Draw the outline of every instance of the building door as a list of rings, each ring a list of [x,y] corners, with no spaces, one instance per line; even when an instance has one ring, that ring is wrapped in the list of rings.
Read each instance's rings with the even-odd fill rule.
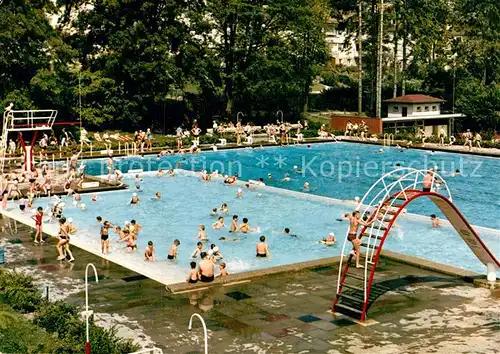
[[[402,107],[402,115],[403,117],[407,117],[407,107]]]

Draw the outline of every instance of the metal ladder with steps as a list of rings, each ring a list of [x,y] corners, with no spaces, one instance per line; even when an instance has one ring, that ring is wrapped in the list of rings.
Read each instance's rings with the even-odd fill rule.
[[[427,170],[419,170],[408,168],[400,168],[383,176],[370,188],[361,201],[360,206],[364,206],[364,210],[361,214],[362,218],[368,222],[368,226],[363,226],[357,237],[361,239],[360,250],[360,264],[363,260],[363,268],[356,268],[354,261],[355,257],[354,250],[346,255],[348,241],[347,236],[344,242],[339,269],[337,291],[331,312],[341,313],[362,321],[366,320],[366,314],[372,299],[389,289],[379,284],[374,283],[381,249],[396,218],[405,211],[405,206],[412,200],[422,194],[422,190],[416,190],[423,182],[423,177],[427,174]],[[441,177],[435,174],[437,180],[442,181]],[[447,185],[446,190],[451,201],[451,199]]]

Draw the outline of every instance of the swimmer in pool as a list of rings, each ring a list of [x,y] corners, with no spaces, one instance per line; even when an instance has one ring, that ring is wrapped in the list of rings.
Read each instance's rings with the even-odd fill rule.
[[[220,241],[229,242],[236,242],[240,241],[240,238],[228,238],[223,236],[219,238]]]
[[[151,198],[151,200],[160,200],[161,198],[161,194],[160,192],[156,192],[154,197]]]
[[[224,227],[225,227],[224,219],[221,215],[216,222],[212,224],[213,229],[218,230],[219,230]]]
[[[270,173],[268,173],[267,177],[269,180],[272,179],[272,174]]]
[[[296,234],[292,234],[289,228],[285,228],[283,232],[284,235],[292,237],[297,237],[297,235]]]
[[[168,172],[168,174],[170,177],[174,177],[175,176],[175,172],[174,169],[170,169]]]
[[[212,176],[211,174],[208,174],[206,170],[202,170],[201,173],[201,180],[206,181],[210,181]]]
[[[226,213],[230,210],[228,210],[228,205],[225,203],[223,203],[220,208],[220,210],[222,213]]]
[[[200,225],[199,228],[199,230],[197,238],[203,241],[206,240],[204,241],[208,240],[205,229],[205,225]]]
[[[266,239],[264,235],[263,234],[260,238],[260,242],[256,245],[256,257],[269,257],[270,255],[269,249],[267,244],[265,241]]]
[[[336,241],[335,237],[333,232],[329,233],[328,237],[323,237],[323,239],[319,242],[327,246],[332,246]]]
[[[201,242],[197,242],[197,246],[193,252],[192,251],[191,258],[197,258],[203,251],[203,243]]]
[[[349,213],[345,213],[342,218],[338,218],[335,220],[341,222],[347,220],[351,219],[350,218],[350,214]]]
[[[180,245],[180,241],[177,239],[175,239],[169,250],[169,252],[167,257],[170,261],[171,260],[177,259],[178,255],[178,248]]]
[[[145,261],[155,261],[156,259],[154,246],[152,241],[148,241],[148,246],[146,247],[145,254]]]
[[[461,175],[461,171],[458,169],[456,169],[454,173],[453,172],[452,177],[460,176]]]
[[[307,182],[305,182],[303,186],[303,190],[305,191],[309,191],[310,189],[309,183]]]
[[[239,231],[240,231],[243,233],[253,232],[258,230],[257,228],[253,228],[248,225],[248,220],[247,218],[243,218],[243,222],[242,223],[239,227]]]
[[[229,232],[237,232],[239,228],[238,221],[238,215],[233,215],[232,221]]]
[[[140,203],[140,199],[137,195],[137,193],[133,193],[132,196],[131,200],[130,200],[129,204],[138,204]]]
[[[165,170],[161,169],[159,169],[156,175],[159,178],[164,177],[166,174]]]
[[[283,179],[281,180],[285,182],[289,182],[291,179],[288,173],[286,173]]]
[[[213,208],[211,214],[210,212],[210,216],[213,216],[214,217],[218,215],[218,210],[217,208]]]
[[[236,174],[235,176],[226,177],[224,180],[224,183],[227,184],[234,184],[236,182],[237,178]]]
[[[126,247],[128,252],[131,252],[137,250],[137,246],[135,242],[133,234],[132,235],[128,229],[124,229],[123,231],[124,237],[120,242],[126,242]]]
[[[219,264],[219,269],[220,273],[219,273],[218,277],[222,277],[230,275],[229,274],[226,269],[226,263],[223,262]]]
[[[431,222],[433,227],[436,228],[438,228],[440,225],[440,221],[438,217],[434,214],[430,215]]]
[[[134,181],[137,185],[138,183],[143,181],[143,178],[140,178],[139,174],[136,174],[134,180]]]
[[[240,188],[238,188],[236,197],[239,199],[241,199],[243,196],[243,190]]]
[[[298,174],[302,173],[302,170],[300,168],[299,169],[297,165],[295,165],[294,164],[293,169],[295,173],[300,173]]]

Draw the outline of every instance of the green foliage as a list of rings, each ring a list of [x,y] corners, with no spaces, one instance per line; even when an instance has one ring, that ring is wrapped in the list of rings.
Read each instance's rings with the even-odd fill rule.
[[[14,309],[23,312],[33,312],[42,301],[40,290],[33,284],[33,280],[31,277],[18,272],[12,272],[4,269],[0,269],[0,303],[6,304],[10,306]]]
[[[477,131],[486,126],[495,132],[500,125],[500,83],[487,85],[477,79],[469,79],[461,82],[457,89],[457,107],[458,111],[463,112],[466,116],[465,120],[457,122],[465,127],[469,127]]]
[[[57,336],[61,343],[60,353],[80,353],[85,351],[86,329],[85,323],[78,318],[78,314],[76,308],[63,302],[56,302],[54,303],[46,303],[36,312],[35,316],[34,323],[47,331]],[[111,353],[129,353],[138,349],[130,340],[124,340],[117,338],[115,329],[105,329],[96,326],[90,323],[90,342],[93,353],[100,353],[104,354]]]
[[[213,115],[234,120],[236,111],[242,111],[260,124],[268,123],[278,109],[284,110],[287,120],[294,120],[311,108],[357,111],[358,69],[339,66],[321,68],[328,59],[324,31],[329,27],[347,31],[346,44],[358,35],[357,5],[362,4],[363,64],[363,111],[374,112],[377,44],[380,16],[376,2],[361,0],[215,0],[199,1],[105,0],[92,2],[92,7],[84,0],[33,1],[11,0],[0,5],[0,104],[5,107],[12,101],[17,109],[56,108],[65,121],[81,119],[87,128],[98,130],[119,128],[125,132],[147,127],[169,131],[196,118],[203,128],[210,127]],[[500,9],[496,0],[390,0],[384,13],[383,82],[383,99],[392,97],[394,84],[399,95],[403,84],[407,93],[424,93],[447,99],[446,109],[450,110],[453,103],[453,87],[456,86],[456,107],[468,115],[459,123],[464,128],[486,131],[498,129],[498,92],[500,57]],[[318,74],[332,90],[313,96],[309,95],[313,80]],[[60,13],[56,27],[51,26],[52,14]],[[394,51],[390,46],[403,47],[403,60],[397,55],[401,50]]]
[[[18,315],[10,308],[4,305],[0,305],[0,352],[5,353],[24,353],[28,354],[43,353],[54,353],[61,352],[61,343],[55,338],[38,327],[34,325],[28,320]]]

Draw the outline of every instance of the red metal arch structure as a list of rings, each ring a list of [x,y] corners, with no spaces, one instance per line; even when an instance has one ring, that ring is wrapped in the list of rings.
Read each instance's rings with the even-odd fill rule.
[[[373,294],[374,278],[381,251],[391,229],[399,215],[406,211],[406,206],[416,199],[423,197],[427,197],[437,206],[480,261],[488,267],[488,271],[495,276],[496,269],[500,269],[500,262],[484,243],[477,233],[453,203],[447,186],[443,189],[448,196],[432,191],[423,191],[416,188],[418,184],[423,184],[425,175],[432,175],[431,190],[438,186],[447,183],[434,171],[424,171],[404,168],[393,171],[383,177],[373,185],[364,197],[362,202],[370,202],[362,215],[367,216],[370,210],[369,221],[374,221],[368,226],[363,226],[357,237],[362,240],[361,249],[365,250],[364,254],[360,254],[364,259],[364,268],[359,269],[350,265],[354,254],[349,254],[347,261],[344,261],[345,256],[341,257],[337,292],[332,311],[342,313],[354,318],[364,321],[371,301],[370,295],[377,295]],[[343,255],[348,242],[347,238],[344,244]],[[370,201],[370,194],[376,194]],[[382,188],[377,192],[377,185]]]

